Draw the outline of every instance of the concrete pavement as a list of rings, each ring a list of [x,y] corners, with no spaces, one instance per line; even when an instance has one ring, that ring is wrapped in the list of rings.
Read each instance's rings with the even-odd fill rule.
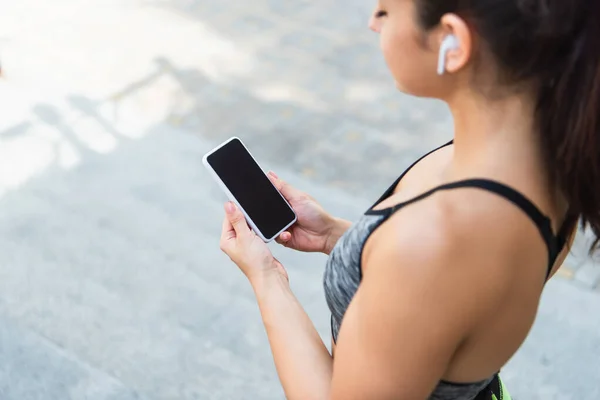
[[[0,53],[7,78],[0,86],[0,360],[0,399],[283,399],[251,290],[236,268],[217,249],[223,196],[201,167],[201,155],[223,139],[236,134],[246,141],[262,164],[318,198],[329,209],[344,217],[355,219],[411,160],[449,137],[449,115],[439,103],[408,98],[395,92],[377,50],[377,38],[364,27],[371,5],[364,2],[255,1],[250,4],[224,1],[60,0],[50,3],[32,0],[4,4],[0,19]],[[595,316],[600,305],[597,287],[598,271],[581,253],[582,239],[562,275],[549,285],[535,326],[526,344],[503,372],[515,399],[599,399],[600,364],[594,356],[600,349],[600,324]],[[298,254],[273,246],[275,252],[288,268],[295,291],[328,344],[328,318],[321,287],[323,256]]]

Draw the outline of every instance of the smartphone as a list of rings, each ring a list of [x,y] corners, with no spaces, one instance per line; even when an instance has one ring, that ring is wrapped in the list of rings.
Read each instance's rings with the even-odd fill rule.
[[[250,227],[265,242],[270,242],[296,222],[297,218],[296,214],[290,205],[272,183],[243,143],[238,137],[232,137],[206,154],[203,158],[203,164],[211,173],[213,177],[229,198],[233,202],[241,209]]]

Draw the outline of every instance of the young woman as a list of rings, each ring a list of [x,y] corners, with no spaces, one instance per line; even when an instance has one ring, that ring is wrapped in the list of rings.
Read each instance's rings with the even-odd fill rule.
[[[296,251],[321,251],[330,255],[324,275],[325,294],[331,311],[333,354],[329,353],[312,324],[290,290],[284,268],[249,229],[240,211],[228,203],[220,246],[248,277],[256,295],[282,384],[288,399],[449,399],[460,400],[509,398],[497,373],[522,344],[533,324],[543,286],[563,262],[578,219],[588,223],[596,234],[600,228],[600,66],[600,2],[593,0],[380,0],[369,27],[380,34],[383,53],[399,90],[413,95],[441,99],[447,103],[454,117],[454,140],[424,156],[405,172],[354,225],[328,215],[314,200],[271,175],[271,179],[298,212],[299,223],[277,240]]]

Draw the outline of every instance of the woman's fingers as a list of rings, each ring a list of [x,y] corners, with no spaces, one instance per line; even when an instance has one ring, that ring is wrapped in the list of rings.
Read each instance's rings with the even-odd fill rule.
[[[302,192],[300,192],[292,186],[281,179],[271,170],[267,175],[271,181],[277,189],[287,200],[291,200],[297,197]]]
[[[286,246],[289,242],[291,239],[291,233],[286,231],[284,232],[276,238],[276,242],[281,245]]]
[[[291,239],[291,233],[286,231],[287,232],[283,232],[280,236],[282,240],[287,242],[288,241]]]
[[[236,236],[241,237],[250,233],[250,229],[244,216],[240,209],[232,202],[228,202],[225,206],[227,218],[235,231]]]

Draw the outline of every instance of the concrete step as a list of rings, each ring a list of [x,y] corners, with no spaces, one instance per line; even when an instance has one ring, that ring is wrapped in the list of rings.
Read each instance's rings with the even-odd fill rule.
[[[238,269],[218,248],[223,196],[201,166],[201,156],[212,145],[180,132],[165,131],[154,133],[135,143],[125,144],[109,155],[88,157],[79,167],[67,172],[57,169],[45,172],[19,189],[4,196],[0,215],[0,313],[19,322],[27,332],[38,332],[70,356],[114,376],[134,393],[140,393],[151,398],[242,398],[245,392],[264,400],[282,397],[263,327],[249,284]],[[294,289],[328,344],[328,318],[321,287],[324,256],[299,254],[272,243],[273,250],[289,271]],[[325,201],[333,210],[339,207],[329,191]],[[340,209],[351,215],[350,205],[340,201]],[[60,360],[50,360],[48,370],[60,367]],[[33,356],[39,352],[36,342],[29,342]],[[8,363],[17,363],[11,352],[7,352]],[[292,181],[302,183],[290,175]]]
[[[0,398],[8,400],[35,400],[58,399],[119,400],[146,400],[146,397],[127,387],[113,376],[92,366],[45,337],[22,327],[9,318],[0,315],[0,357],[2,361],[0,371]]]

